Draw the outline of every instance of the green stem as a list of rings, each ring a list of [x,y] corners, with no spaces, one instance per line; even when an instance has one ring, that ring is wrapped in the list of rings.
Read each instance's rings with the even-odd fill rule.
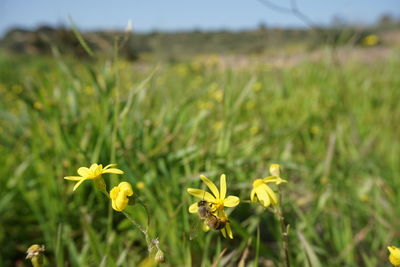
[[[150,226],[150,217],[151,219],[147,205],[142,201],[143,200],[138,199],[138,203],[144,208],[147,216],[147,230]]]
[[[278,204],[276,207],[276,214],[277,214],[280,225],[280,228],[282,236],[282,249],[284,253],[285,261],[285,265],[286,267],[290,267],[289,249],[289,245],[288,234],[287,228],[284,221],[284,216],[283,216],[280,203],[281,203],[281,193],[279,189],[278,190],[280,199]]]
[[[145,237],[145,238],[147,245],[149,254],[150,253],[152,249],[153,246],[149,236],[148,233],[148,228],[145,228],[137,222],[127,213],[123,211],[121,211],[133,225],[139,229]]]

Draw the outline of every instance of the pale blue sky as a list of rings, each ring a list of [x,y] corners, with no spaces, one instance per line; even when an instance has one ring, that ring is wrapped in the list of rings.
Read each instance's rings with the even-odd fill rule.
[[[186,30],[195,28],[204,29],[235,29],[254,28],[261,22],[271,26],[289,26],[300,27],[305,25],[295,17],[266,8],[256,0],[129,0],[42,0],[0,0],[0,34],[4,33],[9,27],[16,26],[31,28],[43,24],[58,25],[62,24],[67,25],[69,14],[81,30],[85,30],[102,28],[109,29],[124,29],[128,20],[132,18],[134,31],[149,31],[154,29],[163,30]],[[297,0],[298,7],[316,23],[327,24],[331,21],[333,16],[338,15],[352,22],[369,23],[374,22],[382,13],[390,13],[398,17],[400,16],[400,0],[335,0],[327,1]],[[291,3],[287,0],[271,0],[275,3],[283,6]]]

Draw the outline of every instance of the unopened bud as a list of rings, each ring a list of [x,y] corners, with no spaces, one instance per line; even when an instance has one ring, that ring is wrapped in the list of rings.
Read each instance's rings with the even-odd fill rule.
[[[162,250],[158,249],[157,253],[156,254],[154,259],[157,264],[159,263],[163,263],[165,262],[165,258],[164,254]]]
[[[40,245],[34,244],[29,247],[26,253],[27,253],[26,259],[30,259],[34,267],[39,267],[43,266],[43,253],[45,250],[45,249],[44,245]]]
[[[269,170],[272,176],[276,176],[279,177],[280,175],[280,165],[278,164],[271,164]]]

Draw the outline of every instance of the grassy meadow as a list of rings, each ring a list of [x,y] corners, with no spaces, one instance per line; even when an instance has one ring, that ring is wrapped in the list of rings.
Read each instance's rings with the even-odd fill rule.
[[[31,266],[24,251],[32,244],[45,244],[47,266],[148,266],[146,242],[140,232],[120,213],[113,210],[109,201],[87,180],[73,193],[74,183],[63,179],[66,175],[76,175],[77,168],[95,163],[117,163],[124,175],[103,175],[109,189],[123,180],[130,182],[135,192],[148,207],[151,215],[150,235],[158,238],[166,259],[165,266],[284,266],[279,225],[274,215],[259,205],[249,203],[253,179],[267,176],[270,163],[279,163],[282,167],[282,176],[288,183],[280,185],[283,212],[289,227],[289,250],[292,266],[389,266],[387,245],[400,245],[400,127],[400,59],[398,50],[392,49],[388,60],[378,60],[368,63],[349,60],[338,66],[327,49],[319,60],[306,60],[291,66],[275,66],[267,62],[238,67],[234,65],[221,67],[220,58],[213,56],[194,58],[188,62],[148,64],[131,63],[118,58],[79,61],[69,57],[29,57],[0,54],[0,238],[0,266]],[[234,236],[234,240],[224,239],[219,232],[198,233],[193,241],[188,237],[199,216],[187,213],[189,205],[199,200],[187,194],[187,188],[205,188],[198,175],[203,174],[218,185],[221,173],[226,173],[228,193],[239,196],[242,202],[236,207],[228,210]],[[128,208],[133,218],[143,225],[147,219],[145,211],[139,204]]]

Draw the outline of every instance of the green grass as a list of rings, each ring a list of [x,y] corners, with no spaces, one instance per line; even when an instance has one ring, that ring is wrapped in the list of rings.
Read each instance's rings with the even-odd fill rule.
[[[195,200],[186,193],[186,188],[202,186],[198,177],[202,172],[216,183],[221,172],[227,175],[228,193],[240,196],[241,200],[248,200],[253,179],[267,176],[269,163],[279,163],[284,167],[283,175],[289,182],[282,186],[284,215],[290,226],[290,253],[293,266],[387,266],[387,245],[400,245],[400,176],[400,123],[400,59],[395,52],[389,61],[378,61],[370,65],[350,61],[339,69],[326,58],[318,62],[305,62],[293,68],[273,68],[262,65],[241,69],[221,69],[211,66],[189,62],[176,65],[141,66],[115,60],[101,60],[97,62],[76,62],[72,59],[54,58],[12,58],[4,55],[0,56],[0,166],[0,262],[7,266],[23,263],[27,247],[34,243],[45,244],[47,259],[52,266],[134,266],[146,258],[146,244],[140,233],[119,213],[112,210],[109,202],[87,181],[72,193],[73,183],[62,179],[67,175],[74,175],[77,168],[94,163],[116,163],[126,173],[122,176],[104,176],[110,188],[123,179],[132,183],[145,182],[146,188],[135,191],[151,210],[151,235],[159,237],[168,266],[210,266],[227,247],[220,263],[236,267],[246,250],[245,263],[262,266],[269,261],[279,266],[283,264],[280,248],[279,225],[272,214],[255,205],[242,203],[230,214],[235,240],[224,240],[218,232],[200,233],[194,241],[189,240],[191,226],[197,217],[186,210]],[[142,223],[146,221],[145,211],[139,206],[133,206],[130,211],[133,217]],[[223,99],[219,98],[217,90],[223,93]]]

